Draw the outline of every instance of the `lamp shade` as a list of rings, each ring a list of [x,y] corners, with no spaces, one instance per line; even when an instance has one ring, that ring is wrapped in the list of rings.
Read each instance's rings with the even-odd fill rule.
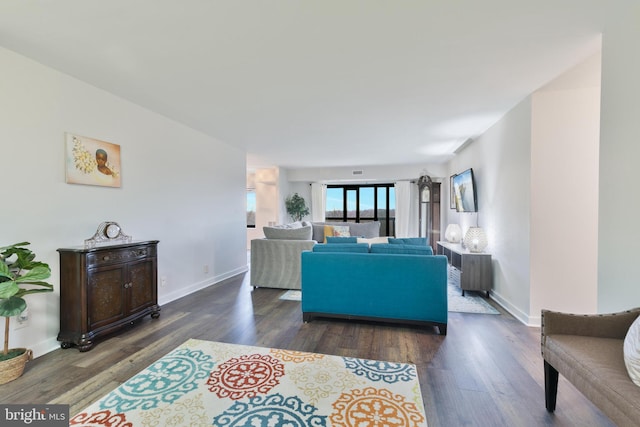
[[[485,233],[483,229],[479,227],[470,227],[467,231],[464,238],[464,244],[467,249],[471,252],[481,252],[485,249],[488,244],[487,238]]]
[[[446,229],[445,232],[445,238],[448,242],[453,243],[458,243],[461,241],[462,237],[462,232],[461,227],[457,224],[449,224]]]

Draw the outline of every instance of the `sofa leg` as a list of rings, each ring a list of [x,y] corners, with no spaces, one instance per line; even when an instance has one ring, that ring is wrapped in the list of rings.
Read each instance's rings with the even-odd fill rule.
[[[442,325],[438,325],[439,334],[442,335],[447,335],[447,325],[445,324],[440,324]]]
[[[558,378],[559,376],[558,371],[545,360],[544,363],[545,389],[545,400],[546,408],[548,412],[554,412],[556,405]]]

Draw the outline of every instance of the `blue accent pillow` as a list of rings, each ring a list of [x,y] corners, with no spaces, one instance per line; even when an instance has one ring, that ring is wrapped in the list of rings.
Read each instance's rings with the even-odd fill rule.
[[[342,252],[369,253],[369,245],[365,243],[345,243],[343,244],[317,244],[313,246],[313,252]]]
[[[419,246],[425,246],[428,244],[427,239],[426,237],[400,238],[391,238],[391,236],[388,240],[390,244],[401,244]]]
[[[370,248],[371,253],[399,254],[424,255],[433,255],[433,249],[429,246],[422,246],[403,244],[399,244],[372,244]]]
[[[347,237],[327,236],[326,239],[326,244],[333,243],[343,244],[348,243],[358,243],[357,240],[357,236]]]

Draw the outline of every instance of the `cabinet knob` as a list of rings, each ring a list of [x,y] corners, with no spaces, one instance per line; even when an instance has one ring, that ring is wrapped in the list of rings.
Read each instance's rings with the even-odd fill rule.
[[[110,257],[109,256],[105,256],[104,255],[103,260],[106,261],[110,260]]]
[[[132,283],[125,283],[124,286],[125,289],[131,288],[133,286]]]

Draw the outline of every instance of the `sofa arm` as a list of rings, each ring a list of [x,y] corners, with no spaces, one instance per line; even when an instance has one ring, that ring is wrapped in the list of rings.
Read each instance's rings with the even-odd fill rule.
[[[606,338],[624,339],[629,328],[633,322],[640,314],[640,308],[635,308],[621,312],[602,314],[575,314],[556,312],[543,309],[541,313],[541,330],[542,348],[544,349],[546,337],[554,334],[588,336]]]

